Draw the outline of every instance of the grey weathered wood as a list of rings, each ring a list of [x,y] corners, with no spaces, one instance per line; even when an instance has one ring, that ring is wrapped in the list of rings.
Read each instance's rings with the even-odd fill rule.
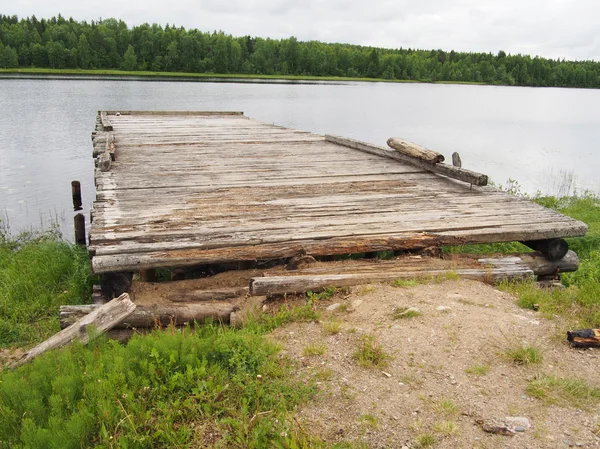
[[[397,279],[421,279],[445,275],[450,270],[430,270],[426,271],[407,272],[403,271],[375,273],[356,273],[288,276],[268,276],[251,279],[250,292],[252,296],[265,296],[279,294],[301,293],[310,290],[314,291],[328,287],[343,287],[375,282],[390,282]],[[461,278],[477,280],[490,283],[506,280],[521,279],[533,279],[533,273],[530,269],[521,265],[478,269],[460,269],[451,271]]]
[[[167,294],[167,299],[173,302],[182,303],[187,303],[203,301],[223,301],[229,299],[241,297],[247,295],[249,291],[248,287],[235,287],[231,288],[227,288],[207,290],[194,289],[180,290]]]
[[[112,159],[109,152],[108,151],[104,151],[98,156],[97,161],[97,167],[98,167],[100,171],[105,172],[109,171],[111,167],[112,161]]]
[[[132,302],[127,294],[124,294],[103,305],[94,307],[89,313],[81,316],[71,322],[70,325],[24,354],[12,367],[18,367],[32,360],[47,351],[56,348],[67,345],[75,340],[78,340],[85,344],[91,339],[107,331],[131,315],[136,310],[136,305]]]
[[[445,159],[443,155],[437,152],[428,149],[419,145],[397,137],[392,137],[387,140],[388,146],[394,149],[401,154],[408,157],[414,158],[420,161],[436,164],[444,161]]]
[[[553,275],[564,272],[572,272],[577,270],[579,266],[579,259],[575,251],[569,250],[565,256],[561,259],[553,261],[549,260],[539,252],[523,254],[510,258],[506,257],[502,258],[482,258],[477,261],[485,265],[490,264],[496,266],[513,263],[514,260],[518,258],[525,264],[538,276],[544,276]]]
[[[316,256],[388,250],[405,250],[437,245],[544,239],[580,235],[588,228],[582,223],[490,187],[473,186],[427,171],[434,165],[456,172],[456,168],[441,163],[431,164],[405,157],[394,151],[346,139],[328,141],[322,136],[265,124],[241,115],[161,112],[139,113],[123,110],[119,116],[109,111],[106,116],[113,126],[113,132],[98,132],[94,137],[95,147],[108,146],[114,141],[117,157],[108,171],[95,170],[96,200],[93,207],[94,219],[90,231],[90,250],[94,272],[129,271],[210,263],[239,262],[293,257],[303,251]]]
[[[478,186],[484,186],[488,184],[488,179],[487,175],[456,167],[441,163],[433,164],[410,157],[369,144],[352,139],[329,135],[324,136],[328,142],[332,142],[372,154],[378,155],[413,165],[428,171],[439,174]]]
[[[455,167],[462,167],[462,162],[460,156],[458,152],[454,152],[452,155],[452,165]]]
[[[156,116],[160,117],[171,116],[242,116],[245,114],[241,111],[179,111],[175,110],[163,111],[137,110],[117,111],[107,110],[105,114],[114,115],[118,112],[122,116],[132,116],[151,117]]]
[[[111,122],[108,118],[107,114],[105,111],[101,111],[103,112],[100,112],[100,118],[103,130],[106,131],[112,131],[113,127]]]
[[[227,323],[232,312],[239,308],[235,305],[222,301],[214,302],[175,304],[138,305],[134,312],[114,324],[114,328],[150,328],[158,326],[194,324],[196,322],[201,324],[208,319],[219,321]],[[90,305],[68,305],[60,307],[60,319],[61,329],[69,326],[74,322],[102,307],[95,304]]]

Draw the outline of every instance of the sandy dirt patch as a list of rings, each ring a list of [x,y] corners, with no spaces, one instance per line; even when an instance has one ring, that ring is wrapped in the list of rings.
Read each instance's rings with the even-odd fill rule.
[[[370,448],[434,447],[439,448],[527,448],[600,447],[600,410],[597,406],[584,409],[563,404],[553,405],[528,395],[527,387],[531,381],[546,376],[585,379],[591,386],[600,387],[598,350],[576,350],[566,345],[562,321],[544,319],[538,313],[517,308],[514,297],[481,283],[470,281],[445,281],[401,289],[386,285],[369,285],[352,288],[348,294],[340,294],[319,304],[322,314],[320,322],[295,323],[276,329],[271,337],[283,345],[285,356],[297,361],[299,374],[317,375],[320,391],[316,399],[299,410],[298,417],[311,432],[330,442],[349,441],[361,443]],[[391,357],[385,367],[366,368],[359,365],[354,355],[365,335],[371,336]],[[481,422],[502,421],[507,417],[526,417],[532,426],[511,436],[495,435],[483,432]],[[543,357],[542,363],[527,366],[519,365],[505,355],[508,348],[532,345]],[[394,319],[394,310],[418,307],[420,316]]]

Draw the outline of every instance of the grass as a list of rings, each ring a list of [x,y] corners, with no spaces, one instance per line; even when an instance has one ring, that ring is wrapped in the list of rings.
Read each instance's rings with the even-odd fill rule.
[[[555,315],[565,317],[573,327],[592,328],[600,328],[600,197],[592,194],[582,194],[561,198],[537,196],[530,199],[539,204],[556,210],[566,215],[584,222],[588,225],[588,233],[583,237],[566,239],[570,248],[578,254],[580,261],[579,269],[574,273],[561,273],[561,282],[568,288],[561,290],[540,289],[532,282],[507,282],[499,284],[499,288],[517,296],[519,307],[533,309],[534,304],[538,304],[540,313],[551,320]],[[471,245],[443,248],[444,253],[508,254],[518,252],[530,252],[531,249],[519,243],[497,243],[499,244]],[[508,192],[523,196],[517,184],[516,188],[509,187]]]
[[[60,329],[57,310],[60,304],[81,304],[89,301],[91,295],[92,277],[87,252],[82,248],[63,241],[56,230],[23,233],[13,239],[6,231],[0,229],[0,347],[25,346],[43,340]]]
[[[336,321],[328,321],[323,324],[323,328],[324,332],[328,335],[334,335],[340,333],[342,329],[342,325],[340,322]]]
[[[279,347],[262,337],[273,329],[293,321],[315,320],[319,316],[313,301],[308,300],[304,306],[292,307],[284,304],[276,314],[259,314],[249,317],[242,330],[210,325],[197,329],[157,331],[147,336],[136,335],[126,346],[101,337],[87,347],[78,344],[44,354],[29,364],[13,371],[0,371],[0,447],[54,447],[69,448],[92,447],[249,447],[315,448],[355,447],[344,443],[332,446],[306,433],[292,415],[297,405],[310,399],[316,391],[315,378],[300,378],[290,362],[279,355]],[[0,226],[0,346],[34,344],[58,330],[57,310],[60,304],[75,304],[90,296],[92,279],[89,269],[89,259],[85,250],[60,240],[56,232],[30,233],[12,237]]]
[[[458,431],[458,425],[453,421],[442,421],[434,424],[433,429],[436,433],[439,433],[445,436],[455,435]]]
[[[315,343],[311,343],[307,345],[306,345],[303,350],[303,355],[306,356],[317,356],[325,354],[327,349],[325,345],[323,344]]]
[[[360,366],[370,368],[381,368],[387,366],[388,360],[392,357],[384,352],[383,347],[375,342],[375,337],[372,335],[363,335],[360,340],[358,347],[353,356]]]
[[[451,399],[447,398],[441,398],[440,400],[431,402],[431,407],[433,411],[441,415],[450,416],[455,415],[458,411],[458,407],[455,402]]]
[[[484,376],[488,374],[490,369],[490,365],[474,365],[465,369],[465,373],[477,376]]]
[[[433,447],[436,443],[437,442],[436,438],[433,434],[429,433],[423,433],[425,434],[418,435],[415,439],[415,441],[416,447],[421,448],[426,448]]]
[[[422,314],[418,311],[410,308],[405,307],[401,307],[399,308],[395,308],[392,313],[392,319],[396,320],[399,319],[408,319],[420,316]]]
[[[323,290],[319,292],[307,291],[306,294],[308,300],[312,302],[327,300],[331,299],[337,292],[337,288],[333,287],[328,287],[323,289]]]
[[[100,338],[87,347],[77,345],[44,354],[30,364],[13,371],[0,371],[0,447],[47,447],[76,448],[83,447],[260,447],[303,448],[357,447],[344,443],[332,446],[306,433],[300,424],[292,418],[295,407],[315,395],[317,378],[332,377],[326,371],[316,376],[301,378],[290,361],[279,355],[280,348],[262,336],[280,324],[313,316],[313,306],[308,305],[294,308],[282,307],[277,315],[251,318],[241,330],[212,324],[193,330],[172,328],[145,336],[134,336],[126,346]]]
[[[364,414],[359,417],[359,421],[364,424],[372,428],[377,428],[379,424],[377,418],[374,416],[370,414]]]
[[[530,366],[537,364],[541,364],[543,360],[543,356],[540,350],[530,345],[513,345],[505,351],[504,355],[510,360],[517,365]]]
[[[66,350],[50,352],[18,370],[3,372],[0,376],[0,441],[12,447],[78,447],[90,445],[104,447],[181,447],[204,446],[214,443],[247,447],[265,447],[271,442],[283,441],[283,436],[292,426],[287,415],[297,404],[310,398],[316,390],[310,382],[305,383],[293,375],[291,364],[277,356],[279,348],[263,339],[257,327],[239,330],[233,330],[217,326],[207,326],[193,332],[188,329],[182,331],[156,332],[149,336],[135,337],[125,346],[114,342],[98,341],[89,348],[77,345]],[[193,429],[210,427],[211,441],[205,441],[206,435]]]
[[[412,279],[408,280],[404,279],[397,279],[393,281],[391,285],[394,287],[403,288],[407,288],[419,286],[422,283],[417,280]]]
[[[530,382],[526,390],[527,394],[532,397],[542,400],[547,404],[554,404],[560,406],[569,406],[586,409],[595,409],[600,403],[600,389],[589,385],[585,380],[574,378],[563,378],[555,376],[542,376]]]
[[[166,77],[173,78],[199,80],[216,78],[221,79],[242,80],[247,79],[305,81],[319,81],[346,82],[346,81],[401,83],[464,84],[481,85],[486,84],[482,82],[456,81],[407,80],[359,77],[316,76],[304,75],[270,75],[248,74],[227,74],[205,73],[173,72],[139,71],[132,71],[101,69],[88,70],[78,69],[23,68],[17,68],[15,69],[0,69],[0,74],[47,75],[97,76],[118,77],[137,77],[160,78]]]

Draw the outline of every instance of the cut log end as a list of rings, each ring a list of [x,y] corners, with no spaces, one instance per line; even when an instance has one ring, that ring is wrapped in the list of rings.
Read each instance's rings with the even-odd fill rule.
[[[564,239],[556,238],[551,239],[527,241],[523,241],[522,243],[527,246],[543,254],[548,260],[553,261],[557,261],[561,259],[566,255],[569,250],[568,243]]]

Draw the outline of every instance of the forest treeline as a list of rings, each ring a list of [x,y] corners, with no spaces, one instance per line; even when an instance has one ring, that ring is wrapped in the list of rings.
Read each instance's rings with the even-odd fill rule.
[[[429,81],[476,82],[491,84],[530,86],[600,87],[600,62],[555,60],[524,55],[510,55],[501,50],[497,53],[473,53],[437,50],[395,49],[376,48],[345,44],[329,44],[316,41],[302,42],[293,37],[279,40],[247,36],[233,37],[222,32],[203,32],[196,29],[187,30],[182,27],[143,24],[129,28],[125,22],[111,18],[87,23],[59,17],[38,20],[35,16],[19,19],[15,16],[0,15],[0,68],[111,69],[138,71],[265,75],[325,76]]]

